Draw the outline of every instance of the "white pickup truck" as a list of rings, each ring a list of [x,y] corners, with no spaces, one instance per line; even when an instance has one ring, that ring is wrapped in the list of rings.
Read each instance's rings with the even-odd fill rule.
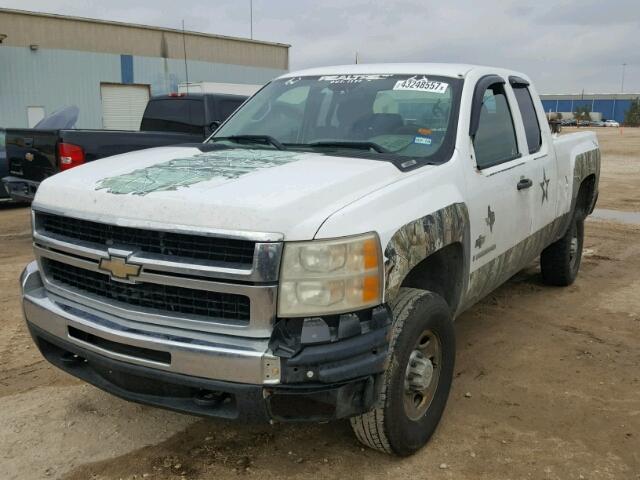
[[[452,380],[455,359],[454,318],[539,257],[544,282],[555,286],[572,284],[580,267],[584,220],[597,200],[600,156],[596,135],[588,132],[552,137],[537,93],[525,75],[497,68],[440,64],[373,64],[314,69],[284,75],[268,84],[244,104],[205,143],[137,151],[75,168],[42,182],[33,205],[33,237],[36,261],[27,266],[21,278],[25,321],[45,359],[73,375],[125,399],[199,415],[248,420],[319,421],[349,417],[357,438],[367,446],[398,455],[412,454],[429,440],[444,410]]]

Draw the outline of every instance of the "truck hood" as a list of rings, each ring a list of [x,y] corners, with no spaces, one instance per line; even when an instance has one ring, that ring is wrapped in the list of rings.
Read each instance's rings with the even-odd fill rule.
[[[144,150],[102,159],[56,175],[42,182],[34,201],[34,208],[52,210],[68,215],[102,222],[143,227],[168,226],[178,229],[202,229],[278,233],[288,240],[303,240],[313,238],[321,224],[334,212],[367,194],[397,180],[403,174],[390,162],[366,159],[330,156],[316,153],[254,149],[217,149],[208,151],[192,146],[175,146]]]

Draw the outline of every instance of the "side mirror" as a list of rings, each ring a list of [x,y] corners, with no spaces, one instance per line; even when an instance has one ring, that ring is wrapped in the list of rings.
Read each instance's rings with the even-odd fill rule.
[[[213,132],[220,126],[221,122],[216,120],[214,120],[209,124],[209,128],[211,132]]]

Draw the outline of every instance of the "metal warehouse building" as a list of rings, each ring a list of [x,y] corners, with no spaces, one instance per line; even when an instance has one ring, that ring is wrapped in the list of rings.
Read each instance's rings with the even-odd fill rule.
[[[188,77],[190,82],[206,81],[228,83],[262,84],[287,71],[289,64],[289,45],[193,32],[183,33],[179,30],[5,9],[0,9],[0,127],[31,127],[45,116],[62,107],[74,105],[80,109],[77,128],[138,128],[142,112],[149,96],[178,91],[178,84],[186,81],[184,56],[186,47]]]
[[[541,98],[544,108],[547,113],[556,112],[570,113],[575,112],[577,108],[587,106],[589,107],[591,112],[600,113],[603,119],[613,119],[621,123],[624,121],[625,113],[630,108],[632,99],[640,98],[640,93],[632,94],[584,94],[542,94]]]

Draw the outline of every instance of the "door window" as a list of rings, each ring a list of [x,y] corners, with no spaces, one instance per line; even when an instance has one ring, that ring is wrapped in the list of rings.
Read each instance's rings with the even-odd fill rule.
[[[487,88],[484,94],[479,121],[478,128],[473,140],[477,166],[482,169],[512,160],[519,156],[515,129],[503,84],[494,84]]]
[[[541,131],[533,101],[529,89],[525,86],[515,86],[515,84],[513,89],[521,114],[525,130],[529,153],[532,154],[537,152],[541,149],[542,140]]]

